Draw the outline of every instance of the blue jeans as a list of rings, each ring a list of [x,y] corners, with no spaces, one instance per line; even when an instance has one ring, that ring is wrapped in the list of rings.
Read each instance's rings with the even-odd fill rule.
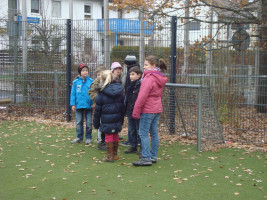
[[[136,148],[140,142],[140,137],[138,133],[139,131],[139,121],[141,120],[137,119],[131,118],[133,117],[129,115],[128,118],[128,139],[132,148]]]
[[[90,109],[76,109],[76,128],[77,138],[83,140],[84,130],[83,125],[84,117],[85,115],[86,123],[86,139],[92,139],[92,110]]]
[[[151,158],[153,159],[157,159],[158,147],[159,143],[158,128],[158,123],[160,115],[160,113],[151,114],[149,113],[142,113],[140,117],[139,129],[139,133],[141,140],[142,153],[142,157],[150,160]],[[150,149],[149,133],[150,131],[151,143],[151,147]]]

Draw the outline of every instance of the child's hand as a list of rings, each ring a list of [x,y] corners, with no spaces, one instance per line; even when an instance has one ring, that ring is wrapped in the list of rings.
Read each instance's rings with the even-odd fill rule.
[[[75,113],[76,109],[75,106],[72,106],[72,111],[74,111]]]

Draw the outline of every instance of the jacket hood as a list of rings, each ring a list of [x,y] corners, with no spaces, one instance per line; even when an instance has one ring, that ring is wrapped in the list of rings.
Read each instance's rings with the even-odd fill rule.
[[[112,83],[108,85],[101,91],[104,93],[108,96],[112,97],[116,97],[122,95],[123,93],[123,88],[121,84],[119,83]]]
[[[145,70],[144,73],[144,77],[152,76],[154,77],[156,82],[159,87],[164,87],[168,79],[167,77],[163,76],[163,75],[160,71],[152,70]]]

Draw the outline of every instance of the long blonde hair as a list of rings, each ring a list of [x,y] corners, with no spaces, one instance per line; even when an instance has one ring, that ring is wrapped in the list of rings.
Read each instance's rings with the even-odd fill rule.
[[[101,91],[109,84],[111,83],[112,79],[112,72],[109,70],[105,70],[101,72],[101,81],[103,85],[102,86],[100,90]]]

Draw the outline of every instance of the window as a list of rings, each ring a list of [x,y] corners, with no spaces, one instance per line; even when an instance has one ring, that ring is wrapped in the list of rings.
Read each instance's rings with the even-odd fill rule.
[[[55,17],[60,18],[61,16],[61,1],[55,1],[53,0],[52,3],[52,17]]]
[[[51,42],[53,51],[57,52],[61,52],[60,51],[61,38],[57,37],[52,38],[52,41]]]
[[[42,42],[38,36],[34,36],[32,39],[31,44],[32,42],[32,48],[35,50],[39,50],[43,49],[43,47]]]
[[[191,21],[189,24],[189,31],[193,31],[200,30],[200,22]]]
[[[250,28],[250,24],[235,23],[234,22],[231,26],[231,29],[237,30],[240,29],[244,29],[248,30]]]
[[[91,52],[92,54],[92,38],[85,38],[84,43],[84,51],[86,55],[90,55]]]
[[[39,0],[31,0],[31,13],[39,13],[40,9],[40,4]]]
[[[91,13],[91,6],[89,5],[84,5],[84,19],[91,19],[92,18]]]
[[[124,45],[124,41],[122,40],[118,40],[117,46],[118,45],[119,46],[123,46]]]

